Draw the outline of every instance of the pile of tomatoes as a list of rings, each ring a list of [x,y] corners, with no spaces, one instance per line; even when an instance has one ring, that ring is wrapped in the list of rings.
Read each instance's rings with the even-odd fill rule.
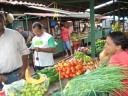
[[[60,75],[61,79],[66,78],[73,78],[79,75],[84,73],[87,69],[86,66],[84,66],[82,61],[80,60],[79,60],[72,58],[72,59],[64,61],[63,61],[59,63],[55,66],[56,70]]]

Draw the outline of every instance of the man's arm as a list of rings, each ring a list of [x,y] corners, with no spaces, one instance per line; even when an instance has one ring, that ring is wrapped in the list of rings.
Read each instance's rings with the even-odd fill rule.
[[[25,71],[27,67],[29,62],[28,55],[29,53],[30,55],[30,52],[25,43],[25,41],[22,35],[19,34],[18,37],[19,38],[18,41],[19,52],[20,52],[23,64],[18,74],[19,75],[19,79],[20,79],[24,78],[25,74]]]
[[[22,58],[23,65],[20,70],[19,73],[20,78],[18,79],[21,79],[25,77],[25,71],[28,66],[29,62],[28,55],[23,55]]]
[[[35,51],[40,52],[54,53],[55,52],[55,48],[43,48],[35,47]]]

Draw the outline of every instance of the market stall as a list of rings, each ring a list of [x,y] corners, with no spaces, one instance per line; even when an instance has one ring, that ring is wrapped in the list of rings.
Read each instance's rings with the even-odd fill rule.
[[[25,79],[13,82],[12,84],[6,85],[5,83],[3,90],[5,92],[6,96],[76,96],[74,95],[79,96],[108,96],[108,92],[110,94],[119,93],[115,90],[126,91],[124,90],[119,90],[125,87],[124,86],[121,82],[121,80],[126,79],[128,78],[127,74],[121,74],[119,73],[125,72],[125,68],[116,66],[110,66],[106,67],[107,61],[108,63],[109,58],[107,58],[104,62],[100,63],[98,59],[99,58],[92,58],[82,52],[76,52],[74,55],[65,59],[64,59],[56,64],[56,65],[52,67],[48,67],[37,72],[31,76],[29,71],[27,68],[25,75]]]

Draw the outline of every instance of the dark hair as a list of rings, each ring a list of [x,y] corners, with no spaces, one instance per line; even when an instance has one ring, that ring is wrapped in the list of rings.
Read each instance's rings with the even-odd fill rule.
[[[64,24],[60,24],[60,27],[65,27]]]
[[[38,22],[35,22],[32,24],[32,28],[36,28],[36,27],[40,29],[40,31],[43,27],[43,25],[42,24]]]
[[[109,33],[108,35],[113,41],[117,46],[120,45],[121,45],[122,49],[124,50],[128,49],[128,40],[126,36],[124,36],[126,35],[121,32],[111,32],[113,33]]]

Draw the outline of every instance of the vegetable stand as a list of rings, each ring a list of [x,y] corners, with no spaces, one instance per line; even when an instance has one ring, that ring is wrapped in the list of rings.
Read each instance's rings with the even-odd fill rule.
[[[23,82],[19,81],[16,85],[16,81],[15,84],[11,84],[14,86],[11,86],[11,93],[9,89],[8,94],[14,93],[14,95],[9,95],[12,96],[105,96],[109,95],[106,93],[110,92],[112,94],[116,93],[116,91],[115,89],[119,90],[122,89],[121,91],[126,91],[122,88],[124,88],[124,86],[121,80],[126,79],[128,79],[128,74],[119,74],[125,72],[125,68],[122,67],[112,66],[105,67],[109,58],[108,58],[101,64],[99,64],[98,60],[90,57],[85,54],[81,52],[76,52],[74,55],[74,56],[69,57],[59,62],[54,66],[52,67],[48,67],[39,71],[37,71],[31,78],[29,71],[26,72],[26,80],[22,81]],[[19,91],[14,91],[17,89],[19,89]],[[19,86],[20,84],[20,88]]]

